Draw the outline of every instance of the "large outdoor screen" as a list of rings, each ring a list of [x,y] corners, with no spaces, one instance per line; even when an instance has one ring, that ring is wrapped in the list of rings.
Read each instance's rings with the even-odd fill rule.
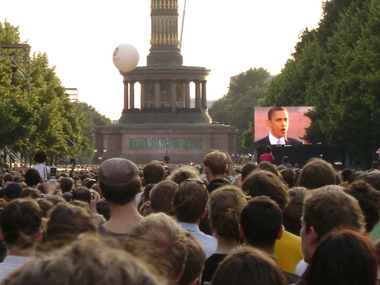
[[[311,122],[309,118],[305,116],[305,113],[314,107],[289,107],[283,106],[287,110],[288,116],[288,125],[286,131],[286,138],[292,138],[296,140],[301,141],[305,144],[309,143],[303,139],[306,132],[305,129],[309,126]],[[273,107],[256,107],[254,111],[254,132],[255,136],[254,138],[255,142],[260,141],[262,146],[264,144],[262,143],[268,135],[271,130],[271,123],[268,123],[268,111]]]

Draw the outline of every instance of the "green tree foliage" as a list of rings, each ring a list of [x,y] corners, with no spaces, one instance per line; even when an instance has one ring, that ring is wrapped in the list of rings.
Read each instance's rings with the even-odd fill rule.
[[[264,97],[264,90],[270,77],[269,72],[262,68],[253,68],[232,77],[228,93],[213,104],[209,111],[210,115],[214,121],[221,123],[235,126],[238,130],[238,142],[242,142],[244,131],[248,130],[248,132],[252,132],[250,125],[254,118],[254,107],[258,105],[258,101]],[[244,145],[238,145],[238,151],[242,152],[244,148],[250,147],[248,141],[245,141]]]
[[[31,57],[29,66],[24,62],[15,65],[14,54],[27,52],[21,49],[12,49],[12,53],[5,49],[0,49],[1,54],[0,59],[0,147],[8,146],[21,153],[29,161],[37,149],[42,149],[46,151],[51,163],[56,163],[61,160],[68,160],[72,157],[81,156],[84,163],[92,161],[94,142],[92,132],[96,126],[111,122],[101,115],[92,108],[85,104],[71,102],[53,68],[49,67],[48,56],[44,53],[35,54]],[[20,42],[18,27],[13,27],[9,22],[0,23],[0,45],[26,44]],[[14,76],[20,74],[24,76]]]
[[[322,143],[330,147],[333,159],[342,160],[348,156],[352,164],[367,167],[373,158],[374,153],[380,144],[380,123],[378,119],[380,110],[379,102],[380,96],[380,33],[380,0],[336,0],[324,2],[324,12],[318,29],[309,31],[305,30],[301,35],[292,59],[287,62],[281,74],[270,83],[264,101],[264,105],[312,106],[316,108],[307,114],[312,119],[312,124],[307,130],[306,140],[313,143]]]
[[[82,162],[88,163],[92,162],[95,146],[95,139],[94,132],[97,127],[99,127],[111,124],[111,120],[102,115],[96,110],[91,106],[86,103],[82,102],[76,103],[77,115],[81,114],[83,129],[83,133],[84,137],[88,140],[90,147],[86,150],[81,153],[79,157],[79,161]]]

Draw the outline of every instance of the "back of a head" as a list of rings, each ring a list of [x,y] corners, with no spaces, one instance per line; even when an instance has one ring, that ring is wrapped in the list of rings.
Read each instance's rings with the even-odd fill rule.
[[[370,239],[356,232],[348,230],[343,230],[334,232],[325,237],[314,253],[309,269],[306,274],[306,278],[307,284],[313,285],[326,284],[350,285],[363,284],[377,284],[377,257],[375,249]]]
[[[193,179],[201,177],[199,175],[199,174],[193,167],[185,165],[186,166],[181,166],[177,168],[168,176],[166,180],[169,180],[174,182],[178,184],[178,185],[187,180],[188,179]]]
[[[264,196],[260,196],[251,199],[242,211],[240,221],[241,227],[244,233],[245,239],[249,245],[260,248],[273,247],[282,227],[282,215],[281,210],[276,203],[268,197]]]
[[[210,223],[215,232],[218,236],[230,241],[240,242],[238,227],[240,220],[240,214],[242,210],[247,203],[247,198],[244,194],[241,189],[235,186],[231,185],[226,185],[220,187],[212,192],[209,197],[208,206]]]
[[[39,190],[38,190],[34,188],[28,187],[24,189],[23,189],[19,197],[22,198],[29,198],[36,199],[41,198],[41,194]]]
[[[152,266],[156,273],[166,278],[172,284],[176,282],[185,263],[188,253],[186,242],[186,238],[187,232],[180,228],[180,227],[174,220],[174,219],[163,213],[157,213],[155,214],[151,214],[139,222],[128,235],[125,241],[125,249],[133,255],[142,259]]]
[[[352,196],[357,199],[365,217],[366,225],[366,232],[371,232],[376,224],[379,222],[380,214],[380,195],[379,191],[375,190],[371,185],[362,180],[358,180],[349,185],[346,192]]]
[[[347,182],[349,178],[354,172],[352,169],[346,168],[342,170],[341,173],[342,178],[343,182]]]
[[[310,191],[303,187],[294,187],[290,189],[289,188],[288,192],[290,199],[290,201],[283,211],[283,223],[287,231],[292,233],[298,236],[300,235],[301,227],[301,221],[304,203],[304,198]]]
[[[278,176],[278,172],[274,164],[271,163],[267,161],[261,161],[258,165],[258,167],[259,169],[271,172],[276,175]]]
[[[258,165],[253,163],[248,163],[244,165],[241,170],[241,176],[243,182],[252,172],[258,168]]]
[[[152,183],[156,184],[163,180],[164,178],[165,171],[163,166],[162,165],[159,161],[152,161],[144,166],[143,170],[144,184],[148,184]]]
[[[59,182],[60,188],[62,192],[63,193],[67,192],[71,192],[73,188],[74,184],[74,180],[72,178],[68,177],[63,177],[59,179]]]
[[[171,207],[174,194],[178,187],[178,184],[172,181],[166,181],[166,180],[160,182],[154,186],[150,192],[150,205],[152,209],[153,212],[162,212],[170,215],[174,215],[174,214]]]
[[[376,170],[369,172],[365,172],[358,175],[355,179],[355,181],[362,180],[366,182],[376,189],[376,190],[380,191],[380,170]]]
[[[75,200],[82,201],[86,202],[90,204],[91,202],[91,194],[90,190],[86,187],[84,186],[80,186],[75,189],[72,194],[72,200]]]
[[[310,227],[313,227],[318,235],[316,241],[319,242],[325,236],[332,231],[342,227],[354,229],[360,232],[364,231],[365,222],[363,213],[357,200],[348,194],[344,192],[343,187],[332,185],[319,188],[309,192],[306,196],[304,202],[303,221],[305,225],[306,234],[310,232]]]
[[[137,166],[132,161],[122,158],[112,158],[104,161],[100,166],[98,170],[98,174],[99,182],[103,196],[108,202],[114,204],[123,205],[128,203],[134,200],[136,195],[140,192],[141,186],[141,182],[139,176],[139,170]]]
[[[205,210],[208,199],[208,192],[206,187],[201,180],[192,180],[190,181],[185,181],[180,184],[173,197],[173,204],[174,212],[176,217],[180,222],[195,223],[200,219]]]
[[[13,182],[11,182],[5,187],[4,192],[4,197],[9,200],[18,198],[20,197],[23,190],[21,184]]]
[[[255,171],[243,182],[242,189],[244,193],[252,197],[263,196],[261,195],[267,196],[276,201],[280,208],[283,210],[289,201],[289,197],[287,192],[288,188],[280,178],[276,175],[271,172],[267,171]]]
[[[232,284],[247,285],[255,284],[256,285],[283,285],[287,284],[281,269],[274,259],[271,258],[266,254],[251,247],[242,247],[229,254],[222,262],[217,269],[211,282],[212,285],[228,285]]]
[[[36,152],[34,156],[34,161],[38,163],[42,163],[46,161],[47,157],[44,151],[39,150],[39,151]]]
[[[322,159],[318,158],[314,158],[309,161],[301,170],[298,182],[299,186],[304,187],[310,190],[322,187],[328,185],[335,185],[340,183],[340,181],[337,181],[337,175],[335,170],[331,164]]]
[[[289,159],[288,156],[284,156],[282,159],[282,163],[289,163]]]
[[[295,174],[296,174],[293,168],[286,168],[282,170],[281,169],[280,173],[283,179],[287,184],[289,188],[290,188],[294,187],[295,183]]]
[[[205,252],[203,246],[200,241],[191,234],[186,234],[186,240],[188,251],[188,256],[185,264],[185,268],[183,274],[181,278],[177,284],[179,285],[200,284],[198,283],[193,283],[195,279],[200,279],[206,258]]]
[[[85,208],[67,203],[61,203],[54,207],[49,214],[49,218],[46,227],[46,234],[44,235],[42,248],[46,251],[49,251],[55,248],[58,248],[70,243],[76,239],[79,234],[86,233],[97,233],[97,228],[91,215]]]
[[[137,259],[131,255],[119,249],[112,248],[107,246],[96,237],[88,236],[83,236],[79,240],[74,242],[71,246],[66,247],[51,254],[35,258],[17,270],[4,280],[4,285],[39,285],[62,284],[81,285],[85,284],[100,285],[127,285],[134,284],[151,285],[166,284],[161,282],[154,276],[145,263]]]
[[[8,203],[4,208],[1,215],[1,227],[3,238],[8,246],[22,250],[31,247],[35,242],[40,230],[42,221],[42,212],[36,201],[31,199],[17,199]]]
[[[42,179],[38,170],[34,168],[30,168],[25,172],[24,179],[25,179],[25,183],[29,186],[33,186],[38,184],[42,182]]]
[[[272,152],[272,148],[269,146],[268,145],[265,149],[265,153],[270,154]]]
[[[214,176],[218,175],[222,175],[226,173],[227,165],[227,158],[226,154],[221,151],[216,150],[218,151],[213,151],[207,154],[204,158],[204,166],[209,168],[211,172]]]

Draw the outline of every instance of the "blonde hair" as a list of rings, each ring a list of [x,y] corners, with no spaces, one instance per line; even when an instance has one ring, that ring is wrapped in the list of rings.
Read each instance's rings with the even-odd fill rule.
[[[51,254],[36,258],[26,264],[7,277],[2,284],[7,285],[51,285],[49,284],[78,285],[88,284],[97,285],[128,285],[132,284],[151,285],[166,284],[155,277],[144,263],[122,250],[109,247],[100,241],[97,237],[85,235],[71,245],[60,250],[55,251]]]
[[[188,251],[186,241],[186,236],[187,232],[182,229],[174,220],[174,219],[163,213],[157,213],[155,214],[151,214],[139,222],[126,237],[124,246],[125,250],[138,257],[146,261],[158,275],[166,278],[171,284],[175,284],[178,280],[181,271],[187,259]]]

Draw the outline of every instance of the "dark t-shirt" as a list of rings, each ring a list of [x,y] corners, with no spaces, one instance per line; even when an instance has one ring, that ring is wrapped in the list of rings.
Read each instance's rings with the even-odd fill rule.
[[[204,284],[204,282],[209,282],[211,281],[216,270],[218,266],[224,259],[227,255],[225,254],[212,254],[205,262],[205,264],[204,269],[202,275],[202,283],[200,284]]]
[[[210,181],[207,187],[209,193],[210,193],[216,189],[224,185],[229,184],[231,184],[225,179],[215,179],[211,181]]]
[[[106,236],[114,238],[119,241],[121,246],[125,246],[124,245],[125,238],[129,235],[127,234],[122,234],[114,233],[110,231],[109,231],[102,225],[98,227],[98,234],[101,236]]]

